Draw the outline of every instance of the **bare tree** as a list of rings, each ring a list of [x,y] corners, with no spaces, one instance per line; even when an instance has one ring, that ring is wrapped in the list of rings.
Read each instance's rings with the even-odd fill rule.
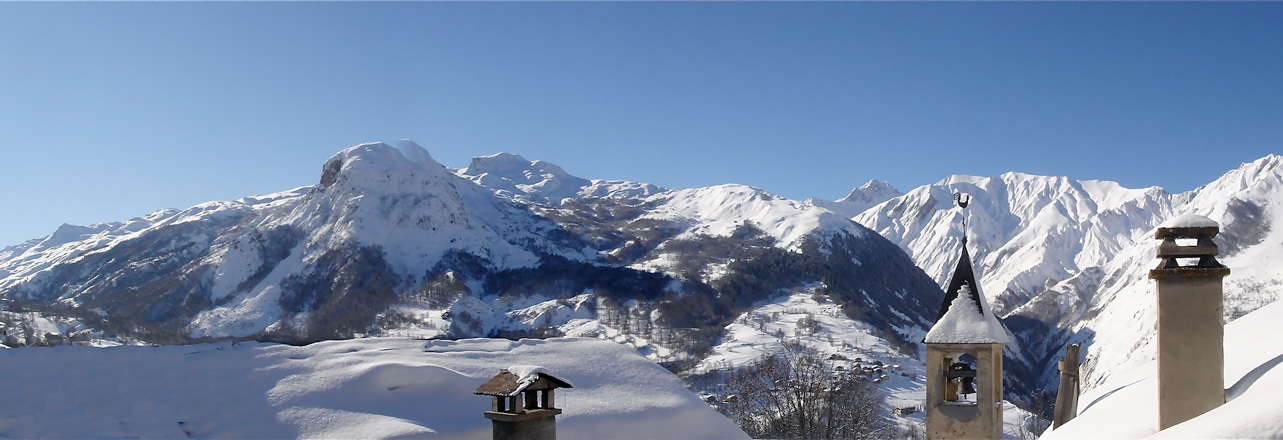
[[[837,370],[821,355],[799,344],[786,344],[783,353],[768,356],[755,366],[737,370],[726,375],[728,394],[721,400],[720,408],[754,438],[809,439],[848,439],[883,438],[896,430],[884,422],[880,409],[883,396],[865,377]]]

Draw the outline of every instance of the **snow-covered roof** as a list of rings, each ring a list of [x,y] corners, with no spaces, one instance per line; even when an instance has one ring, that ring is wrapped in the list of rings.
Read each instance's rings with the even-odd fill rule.
[[[945,313],[928,332],[925,339],[925,343],[1005,343],[1009,342],[1007,335],[992,313],[984,313],[977,305],[972,298],[970,286],[963,285],[959,295],[955,296]]]
[[[925,336],[924,343],[1006,343],[1010,342],[1005,330],[990,310],[980,290],[966,247],[964,246],[947,288],[945,297],[935,323]]]
[[[1220,227],[1217,222],[1207,217],[1191,213],[1187,213],[1167,220],[1158,227],[1163,228],[1193,228]]]
[[[479,387],[473,394],[497,396],[516,396],[542,379],[546,381],[544,386],[534,389],[557,388],[574,388],[569,381],[549,373],[544,367],[531,365],[513,365],[504,370]]]

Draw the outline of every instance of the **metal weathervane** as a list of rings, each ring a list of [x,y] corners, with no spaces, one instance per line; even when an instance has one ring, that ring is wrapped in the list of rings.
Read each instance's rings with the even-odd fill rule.
[[[967,220],[965,208],[968,206],[971,200],[971,195],[959,192],[955,192],[953,195],[956,204],[962,209],[963,217],[963,236],[962,238],[964,245],[967,241],[967,231],[966,226]]]

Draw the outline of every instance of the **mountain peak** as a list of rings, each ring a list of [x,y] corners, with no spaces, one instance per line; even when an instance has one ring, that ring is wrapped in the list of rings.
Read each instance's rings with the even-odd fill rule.
[[[861,186],[850,191],[847,196],[836,201],[840,203],[852,202],[871,205],[904,194],[887,182],[882,180],[871,179]]]
[[[1257,192],[1269,192],[1271,187],[1276,186],[1278,181],[1283,180],[1283,156],[1275,154],[1270,154],[1254,161],[1243,163],[1237,168],[1227,172],[1213,182],[1195,189],[1186,194],[1196,198],[1223,198],[1228,194],[1246,190],[1253,187],[1258,187]]]
[[[576,197],[582,189],[591,185],[591,181],[571,175],[559,166],[545,161],[530,161],[519,155],[507,152],[473,158],[468,167],[455,172],[460,176],[471,180],[480,185],[491,189],[504,196],[531,201],[554,204],[558,204],[566,198]]]
[[[844,197],[833,202],[813,198],[808,200],[809,203],[828,209],[848,218],[853,217],[873,206],[904,194],[885,181],[872,179],[861,186],[853,189]]]
[[[382,181],[389,177],[391,172],[398,170],[426,170],[430,173],[447,173],[444,167],[433,159],[427,150],[410,140],[397,140],[399,141],[363,143],[340,151],[327,160],[323,168],[320,184],[320,188],[327,188],[336,183],[343,177],[358,177],[364,181]]]
[[[438,165],[436,161],[431,157],[427,150],[411,140],[407,139],[403,139],[383,143],[393,148],[399,152],[405,158],[418,163],[426,165]]]
[[[1254,174],[1266,173],[1283,168],[1283,156],[1276,154],[1269,154],[1254,161],[1242,164],[1239,168],[1241,170],[1249,170],[1254,171]]]
[[[483,156],[474,157],[471,161],[468,167],[463,170],[466,174],[473,175],[484,173],[501,171],[506,170],[519,169],[530,166],[533,163],[520,155],[506,152],[501,152]]]

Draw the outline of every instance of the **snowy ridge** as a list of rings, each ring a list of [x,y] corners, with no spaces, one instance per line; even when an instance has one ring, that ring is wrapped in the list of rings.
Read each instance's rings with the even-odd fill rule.
[[[812,204],[784,199],[754,188],[735,185],[672,191],[641,183],[576,178],[555,165],[505,153],[476,159],[467,170],[449,170],[412,141],[361,144],[336,153],[322,165],[318,184],[281,193],[204,203],[182,210],[166,210],[135,221],[84,228],[68,226],[52,236],[5,249],[0,262],[0,296],[61,303],[119,322],[142,321],[195,338],[235,338],[261,335],[286,341],[382,334],[463,337],[504,333],[525,335],[546,328],[589,332],[601,294],[625,302],[640,294],[653,302],[682,293],[685,273],[726,273],[728,262],[763,253],[742,248],[733,240],[794,250],[809,237],[819,238],[814,253],[834,244],[878,254],[891,246],[864,242],[865,229],[842,216]],[[737,230],[748,235],[722,241],[717,256],[700,256],[700,239],[732,236]],[[867,291],[904,295],[904,281],[870,280]],[[862,305],[875,306],[857,280],[843,284],[841,295],[865,295]],[[905,259],[878,261],[906,272]],[[671,271],[657,261],[680,261]],[[919,315],[909,311],[895,325]]]
[[[903,247],[925,271],[943,283],[961,244],[961,211],[952,204],[953,192],[969,193],[973,199],[965,214],[983,290],[992,293],[993,310],[1011,327],[1024,356],[1035,360],[1028,379],[1045,387],[1056,378],[1054,355],[1067,343],[1087,344],[1086,384],[1095,384],[1113,374],[1135,366],[1153,355],[1153,289],[1145,274],[1155,265],[1153,230],[1166,220],[1189,213],[1205,216],[1221,224],[1221,261],[1235,271],[1226,280],[1227,310],[1248,311],[1283,294],[1283,238],[1271,224],[1283,202],[1283,156],[1271,155],[1230,171],[1212,183],[1186,193],[1171,194],[1159,188],[1129,189],[1107,181],[1077,181],[1067,178],[1008,173],[995,177],[953,176],[874,206],[852,218]],[[1099,334],[1133,335],[1131,339],[1095,345]]]
[[[60,300],[78,306],[145,315],[149,321],[182,320],[187,312],[194,315],[185,326],[193,337],[246,336],[266,331],[302,330],[308,326],[311,310],[324,299],[301,285],[339,277],[370,277],[356,272],[386,271],[384,289],[390,292],[412,290],[445,255],[471,255],[481,263],[501,267],[527,267],[538,263],[537,251],[577,260],[593,258],[589,251],[543,240],[557,225],[450,172],[412,141],[362,144],[337,153],[324,164],[319,185],[237,200],[203,203],[184,210],[166,210],[126,222],[81,227],[65,226],[49,237],[6,248],[0,256],[0,290],[5,296]],[[139,301],[152,309],[125,306],[128,301]],[[139,299],[121,298],[121,291]],[[174,304],[193,304],[173,310]]]
[[[864,234],[863,228],[853,225],[851,221],[831,211],[807,203],[782,198],[753,187],[735,184],[726,184],[704,188],[674,190],[658,195],[653,199],[662,202],[657,208],[646,214],[645,218],[668,220],[684,226],[685,230],[678,238],[688,238],[702,235],[711,236],[729,236],[743,224],[751,224],[775,239],[780,248],[793,248],[800,244],[801,240],[811,234],[844,231],[858,237]]]
[[[356,243],[382,246],[392,259],[402,263],[401,274],[413,267],[431,267],[445,249],[457,248],[505,265],[529,265],[535,262],[535,255],[511,242],[534,237],[522,225],[534,230],[538,220],[517,207],[492,198],[485,191],[458,178],[432,159],[426,150],[408,141],[404,141],[395,149],[383,143],[363,144],[340,152],[326,164],[340,163],[339,180],[331,186],[319,188],[303,203],[284,214],[282,220],[305,230],[318,230],[307,241],[310,246],[332,246],[337,243]]]
[[[986,276],[982,281],[984,291],[992,292],[995,310],[1001,316],[1046,287],[1048,282],[1066,279],[1086,267],[1093,266],[1130,242],[1139,226],[1135,215],[1116,216],[1109,214],[1131,207],[1148,207],[1151,203],[1145,191],[1112,196],[1108,204],[1116,207],[1099,213],[1100,205],[1080,182],[1061,177],[1032,176],[1020,173],[1006,173],[997,177],[953,176],[933,185],[919,188],[861,213],[853,219],[898,243],[930,274],[942,282],[961,244],[961,212],[953,207],[952,194],[959,191],[973,196],[968,213],[971,242],[976,248],[977,265]],[[1094,182],[1086,186],[1096,190],[1105,185]]]
[[[861,186],[853,189],[844,197],[835,201],[811,198],[807,202],[823,207],[847,217],[853,217],[873,206],[904,194],[883,180],[870,180]]]
[[[555,227],[517,206],[493,197],[489,192],[458,177],[433,160],[427,151],[411,142],[402,140],[395,146],[382,143],[363,144],[342,151],[327,161],[321,185],[293,204],[283,206],[251,223],[254,230],[291,230],[307,232],[276,266],[251,289],[232,292],[260,268],[255,262],[261,259],[247,242],[252,236],[231,237],[210,253],[207,261],[219,267],[211,297],[227,303],[202,312],[190,325],[194,336],[241,336],[278,328],[286,313],[273,305],[280,300],[282,282],[293,274],[305,271],[336,249],[370,246],[379,248],[395,273],[414,283],[448,251],[465,252],[502,267],[532,266],[539,260],[531,250],[514,243],[537,241],[537,232]],[[565,255],[583,257],[583,253],[571,251]]]
[[[511,197],[531,198],[538,202],[557,205],[564,199],[578,196],[581,189],[591,184],[588,180],[572,176],[556,165],[541,161],[529,161],[518,155],[507,153],[498,154],[474,158],[467,168],[457,171],[458,175],[468,178],[480,185],[493,189],[497,193]]]
[[[1224,281],[1227,321],[1279,298],[1283,293],[1283,232],[1272,225],[1283,213],[1283,169],[1278,156],[1268,156],[1229,172],[1212,184],[1175,196],[1173,207],[1163,220],[1179,221],[1179,217],[1193,214],[1205,217],[1220,224],[1222,232],[1215,240],[1222,254],[1217,258],[1233,271]],[[1154,249],[1158,242],[1153,237],[1155,225],[1140,233],[1135,243],[1104,265],[1106,279],[1091,298],[1085,319],[1070,326],[1079,340],[1089,333],[1111,336],[1106,344],[1094,345],[1094,356],[1089,352],[1084,385],[1099,385],[1114,375],[1139,367],[1156,356],[1154,323],[1156,319],[1153,282],[1147,278],[1148,270],[1157,265]]]
[[[564,199],[587,197],[645,197],[664,191],[655,185],[615,180],[588,180],[571,175],[559,166],[543,161],[530,161],[521,156],[507,152],[473,158],[467,169],[455,170],[455,173],[493,191],[497,195],[523,202],[545,204],[555,206],[560,205]]]

